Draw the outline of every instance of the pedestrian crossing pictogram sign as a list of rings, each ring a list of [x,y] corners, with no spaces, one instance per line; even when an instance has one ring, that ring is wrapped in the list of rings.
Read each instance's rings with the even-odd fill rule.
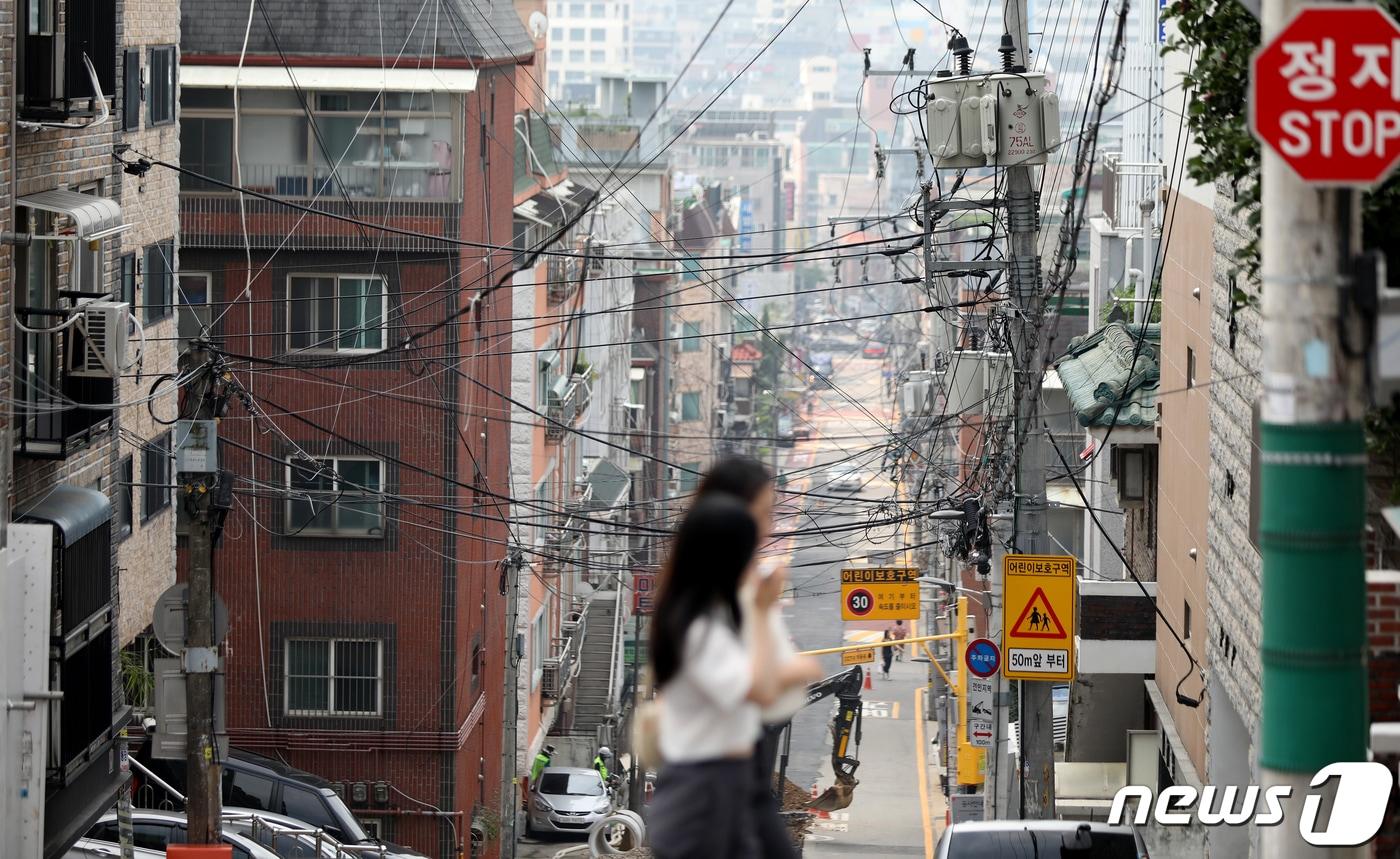
[[[1007,625],[1005,634],[1003,670],[1007,679],[1060,681],[1073,679],[1075,669],[1074,648],[1076,600],[1076,559],[1071,556],[1024,555],[1006,555],[1003,560],[1004,589]]]

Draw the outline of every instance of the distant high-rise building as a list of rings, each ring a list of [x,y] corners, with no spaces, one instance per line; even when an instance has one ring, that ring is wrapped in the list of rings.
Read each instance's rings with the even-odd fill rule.
[[[627,0],[580,2],[576,0],[551,0],[548,5],[548,88],[552,98],[567,104],[595,105],[598,100],[597,80],[605,73],[615,74],[632,66],[632,4]]]

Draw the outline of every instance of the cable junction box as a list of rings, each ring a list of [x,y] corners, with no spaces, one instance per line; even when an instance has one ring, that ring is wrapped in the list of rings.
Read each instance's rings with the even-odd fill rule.
[[[1003,167],[1046,164],[1050,153],[1061,143],[1058,96],[1048,89],[1044,74],[1011,72],[954,76],[944,73],[927,81],[926,131],[929,150],[938,168]]]

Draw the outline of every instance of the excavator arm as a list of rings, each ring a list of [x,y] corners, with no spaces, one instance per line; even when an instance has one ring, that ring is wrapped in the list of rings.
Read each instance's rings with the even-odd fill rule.
[[[851,804],[855,787],[858,783],[854,775],[860,763],[852,752],[852,742],[858,748],[861,738],[861,693],[863,681],[863,669],[858,665],[809,685],[804,706],[809,706],[834,695],[837,700],[837,710],[831,725],[832,744],[831,763],[836,782],[808,804],[812,810],[828,812],[845,808]],[[779,732],[790,727],[790,722],[770,729]]]

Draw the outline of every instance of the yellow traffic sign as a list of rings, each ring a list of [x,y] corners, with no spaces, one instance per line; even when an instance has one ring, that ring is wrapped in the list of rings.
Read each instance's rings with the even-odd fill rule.
[[[1008,679],[1033,680],[1072,680],[1075,670],[1074,647],[1076,600],[1076,559],[1072,556],[1026,555],[1005,555],[1003,561],[1006,629],[1004,647],[1004,672]]]
[[[843,620],[917,620],[920,612],[918,569],[909,567],[884,567],[880,568],[842,568],[841,573],[841,604]]]
[[[871,663],[875,662],[875,656],[873,647],[865,649],[845,651],[841,653],[842,661],[842,665],[851,665]]]

